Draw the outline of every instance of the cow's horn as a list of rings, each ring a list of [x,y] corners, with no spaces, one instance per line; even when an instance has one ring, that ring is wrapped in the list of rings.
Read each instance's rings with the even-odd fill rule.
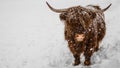
[[[112,4],[110,4],[110,5],[103,9],[102,10],[103,12],[107,10]]]
[[[48,2],[46,2],[46,3],[51,10],[55,12],[60,13],[67,11],[67,9],[56,9],[51,6],[50,6]]]

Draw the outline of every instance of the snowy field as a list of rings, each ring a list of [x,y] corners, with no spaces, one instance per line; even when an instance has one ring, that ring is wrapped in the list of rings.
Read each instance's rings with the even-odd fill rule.
[[[59,18],[58,14],[51,11],[47,6],[45,2],[47,1],[43,0],[0,0],[0,68],[120,68],[120,0],[47,0],[50,4],[56,8],[66,8],[72,6],[80,5],[84,6],[90,4],[100,5],[103,8],[107,6],[111,3],[112,3],[112,5],[109,10],[105,12],[107,31],[106,35],[102,43],[101,42],[100,50],[92,56],[92,65],[87,67],[83,65],[83,63],[84,58],[80,58],[82,59],[82,64],[76,67],[72,66],[73,60],[74,60],[67,46],[67,42],[64,39],[64,25],[59,19]]]

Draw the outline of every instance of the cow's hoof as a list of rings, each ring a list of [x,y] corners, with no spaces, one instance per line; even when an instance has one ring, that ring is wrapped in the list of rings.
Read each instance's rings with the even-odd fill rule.
[[[84,65],[89,66],[91,64],[90,61],[86,60],[85,59]]]
[[[80,64],[80,61],[75,61],[73,65],[76,66]]]

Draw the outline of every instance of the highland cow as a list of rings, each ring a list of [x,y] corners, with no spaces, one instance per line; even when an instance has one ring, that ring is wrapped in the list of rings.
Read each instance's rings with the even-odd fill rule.
[[[74,67],[75,66],[80,64],[80,57],[81,53],[84,53],[85,59],[84,64],[86,65],[90,65],[91,63],[91,56],[92,56],[94,52],[99,50],[99,43],[101,42],[105,35],[106,31],[106,26],[104,17],[104,13],[111,5],[111,4],[107,7],[103,9],[102,10],[99,6],[89,5],[85,7],[80,6],[76,6],[64,9],[56,9],[52,7],[46,2],[46,3],[51,10],[55,12],[60,13],[60,19],[64,21],[65,27],[64,33],[65,37],[65,40],[67,40],[69,48],[73,55],[75,59],[74,63]]]

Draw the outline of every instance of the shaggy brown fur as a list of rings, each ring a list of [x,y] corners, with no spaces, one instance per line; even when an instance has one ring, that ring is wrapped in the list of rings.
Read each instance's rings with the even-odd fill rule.
[[[64,21],[65,27],[65,33],[64,31],[65,36],[65,40],[69,41],[68,42],[68,43],[70,50],[72,53],[75,59],[74,65],[76,65],[80,64],[80,57],[81,53],[84,53],[85,59],[84,65],[85,63],[85,65],[89,65],[91,64],[90,59],[94,52],[98,50],[99,48],[99,42],[103,39],[105,35],[106,29],[104,18],[104,15],[102,9],[98,6],[89,5],[86,7],[77,6],[73,7],[67,8],[67,10],[63,12],[61,12],[60,17],[60,19]],[[49,4],[47,3],[50,8],[51,9],[53,10]],[[110,6],[110,5],[106,8],[108,9]],[[57,11],[56,9],[55,11]]]
[[[60,18],[61,20],[65,20],[65,39],[68,41],[69,47],[71,51],[72,52],[75,59],[75,61],[74,65],[78,65],[80,62],[80,55],[83,51],[85,56],[85,60],[84,64],[87,65],[91,64],[90,63],[90,57],[92,56],[93,52],[98,50],[99,44],[99,43],[103,38],[105,34],[106,27],[105,26],[104,17],[103,13],[96,10],[88,9],[78,6],[78,7],[71,8],[70,7],[66,13],[66,17],[64,18],[62,14],[60,14]],[[85,39],[81,42],[77,42],[75,39],[75,35],[76,33],[79,34],[83,34],[85,35]],[[63,14],[65,14],[64,12]]]

